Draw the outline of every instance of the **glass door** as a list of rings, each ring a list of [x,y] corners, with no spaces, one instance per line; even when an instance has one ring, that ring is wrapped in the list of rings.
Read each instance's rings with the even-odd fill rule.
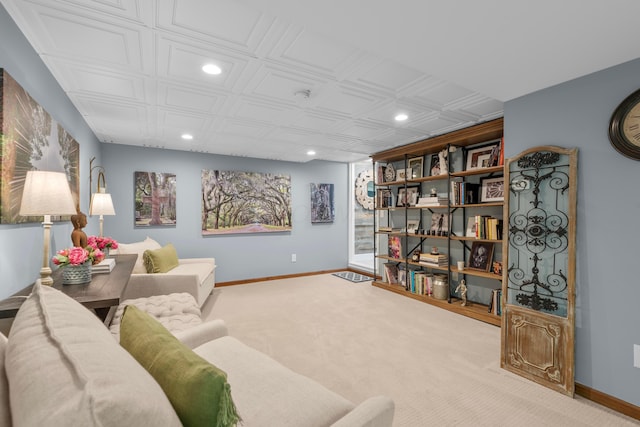
[[[349,198],[350,202],[349,213],[349,267],[366,272],[373,273],[374,261],[373,220],[374,216],[373,203],[374,188],[373,177],[373,166],[370,160],[350,164],[349,183]]]

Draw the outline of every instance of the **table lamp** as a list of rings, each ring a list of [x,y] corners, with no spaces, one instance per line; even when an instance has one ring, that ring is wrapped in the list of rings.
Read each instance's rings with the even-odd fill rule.
[[[65,173],[48,171],[28,171],[25,179],[19,215],[24,216],[44,216],[43,225],[44,233],[43,256],[42,266],[40,273],[42,284],[49,286],[53,284],[51,273],[49,254],[50,248],[51,215],[72,215],[77,213],[70,187]]]
[[[100,224],[99,229],[99,236],[103,238],[103,224],[104,220],[103,215],[115,215],[115,212],[111,196],[110,194],[105,192],[106,188],[99,188],[97,192],[92,195],[89,214],[92,215],[100,215],[99,220]]]

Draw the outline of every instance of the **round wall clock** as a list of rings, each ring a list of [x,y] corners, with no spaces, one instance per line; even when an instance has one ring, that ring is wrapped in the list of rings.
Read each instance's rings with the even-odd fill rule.
[[[637,90],[626,98],[616,109],[611,117],[609,129],[609,138],[614,148],[623,155],[636,160],[640,160],[640,90]]]
[[[369,169],[361,172],[357,177],[355,181],[355,194],[357,202],[365,209],[370,210],[374,209],[373,186],[373,170]]]

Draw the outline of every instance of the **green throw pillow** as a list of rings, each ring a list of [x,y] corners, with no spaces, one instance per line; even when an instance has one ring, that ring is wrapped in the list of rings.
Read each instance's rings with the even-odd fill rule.
[[[211,426],[220,427],[235,426],[240,420],[231,396],[230,386],[227,382],[225,373],[195,353],[176,338],[153,317],[130,304],[124,310],[120,328],[120,343],[154,378],[164,391],[184,426]]]
[[[177,253],[175,247],[170,243],[161,248],[153,250],[148,249],[144,251],[143,256],[144,263],[147,273],[165,273],[178,266],[179,265]]]

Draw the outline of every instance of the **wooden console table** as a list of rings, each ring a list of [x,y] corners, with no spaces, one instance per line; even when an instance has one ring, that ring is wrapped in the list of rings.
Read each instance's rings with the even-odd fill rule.
[[[128,282],[137,258],[137,254],[113,255],[116,262],[114,269],[109,273],[103,273],[93,274],[90,284],[72,285],[62,285],[62,269],[58,268],[52,275],[54,282],[52,287],[61,291],[89,309],[93,310],[106,325],[110,323],[114,313],[120,302],[120,298]],[[21,297],[31,294],[33,283],[5,300],[0,301],[0,318],[11,318],[15,316],[25,299]]]

